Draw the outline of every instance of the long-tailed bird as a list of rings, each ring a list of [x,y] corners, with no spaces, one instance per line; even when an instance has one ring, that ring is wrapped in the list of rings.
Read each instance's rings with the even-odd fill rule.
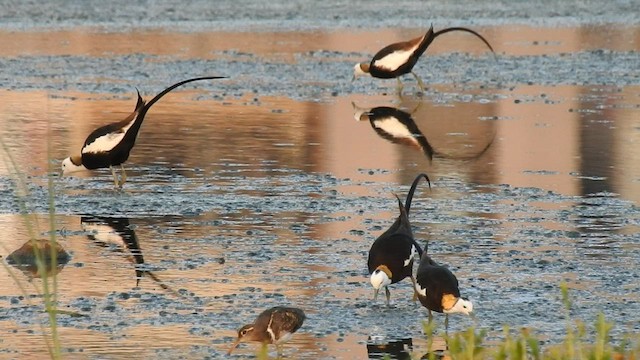
[[[445,329],[448,329],[448,314],[456,313],[471,314],[473,310],[473,305],[471,301],[461,297],[457,278],[449,269],[436,263],[426,252],[421,257],[416,277],[416,281],[415,288],[419,299],[422,305],[428,309],[429,313],[429,322],[432,322],[432,311],[440,313],[445,313]]]
[[[390,305],[390,293],[388,286],[398,282],[407,277],[411,278],[415,290],[415,279],[413,275],[413,267],[414,257],[423,255],[422,249],[413,238],[413,234],[408,217],[414,192],[420,179],[424,178],[430,186],[430,180],[426,174],[419,174],[415,179],[410,189],[404,204],[397,198],[400,214],[391,227],[376,239],[369,250],[368,263],[368,268],[370,276],[370,282],[374,289],[374,301],[376,300],[380,289],[384,287],[386,296],[386,304]]]
[[[398,83],[398,91],[402,90],[402,83],[399,77],[405,74],[411,73],[415,78],[421,90],[424,91],[424,85],[422,81],[412,70],[418,60],[435,38],[446,33],[454,31],[461,31],[470,33],[481,39],[489,48],[493,53],[493,48],[486,39],[476,32],[470,29],[462,27],[453,27],[444,29],[434,33],[432,25],[425,35],[413,39],[408,41],[395,43],[387,46],[376,53],[370,62],[357,63],[354,68],[354,75],[353,80],[360,76],[369,75],[376,78],[387,79],[396,78]]]
[[[261,342],[265,348],[269,344],[275,344],[279,356],[281,352],[281,345],[289,340],[292,334],[296,332],[302,325],[306,317],[302,309],[291,307],[277,306],[266,310],[259,314],[254,323],[242,326],[238,331],[237,339],[228,351],[228,355],[243,341],[248,341]]]
[[[115,187],[122,187],[126,180],[126,173],[122,164],[127,160],[134,145],[139,131],[146,114],[151,107],[165,95],[174,89],[187,83],[204,80],[225,78],[217,76],[209,76],[188,79],[181,81],[166,88],[147,103],[142,98],[137,91],[137,103],[135,109],[128,117],[121,121],[112,123],[98,128],[91,133],[86,139],[79,155],[70,156],[62,161],[62,174],[64,175],[82,170],[92,170],[102,168],[110,168],[114,179]],[[122,177],[119,182],[114,166],[120,165],[122,172]]]

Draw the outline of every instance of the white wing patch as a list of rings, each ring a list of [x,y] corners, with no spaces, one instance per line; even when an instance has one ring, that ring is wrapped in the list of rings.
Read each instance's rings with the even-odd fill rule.
[[[420,284],[418,283],[416,283],[416,291],[421,295],[425,297],[426,297],[427,291],[427,289],[426,288],[422,288]]]
[[[373,64],[376,67],[382,68],[389,71],[394,71],[407,62],[409,58],[415,51],[418,47],[419,43],[414,46],[408,49],[400,49],[388,54],[382,58],[375,61]]]
[[[408,130],[406,126],[393,117],[389,117],[380,119],[374,122],[374,126],[379,129],[380,129],[396,138],[406,138],[411,140],[417,143],[417,140],[415,140],[415,136]]]
[[[417,251],[415,245],[412,245],[411,250],[411,252],[409,256],[404,262],[404,267],[408,266],[411,261],[416,255]]]
[[[108,244],[116,245],[119,247],[126,247],[125,241],[123,239],[121,235],[116,232],[113,228],[107,225],[102,224],[88,223],[83,223],[82,226],[83,230],[88,233],[87,235],[98,241]]]
[[[81,151],[83,154],[88,153],[94,153],[107,152],[111,150],[121,142],[129,128],[134,124],[135,117],[131,122],[124,127],[119,130],[121,131],[106,134],[97,138],[91,143],[85,146]]]

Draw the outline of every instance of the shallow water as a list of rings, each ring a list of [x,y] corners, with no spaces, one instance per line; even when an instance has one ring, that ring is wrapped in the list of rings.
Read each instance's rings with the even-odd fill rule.
[[[59,316],[62,343],[70,358],[101,357],[221,357],[237,329],[267,307],[290,303],[306,310],[308,320],[285,350],[293,358],[366,358],[367,344],[411,338],[416,356],[427,351],[421,325],[427,311],[412,303],[409,281],[391,287],[393,307],[372,303],[365,262],[370,244],[393,220],[396,210],[393,193],[403,196],[417,173],[428,172],[433,187],[417,193],[411,217],[419,242],[429,241],[429,253],[456,272],[463,294],[474,300],[478,327],[488,330],[490,340],[502,337],[502,324],[533,328],[547,342],[559,341],[566,326],[558,284],[568,282],[573,302],[572,317],[591,324],[600,310],[616,323],[614,336],[640,331],[638,269],[640,258],[640,127],[640,83],[637,27],[538,28],[529,26],[480,28],[496,48],[496,60],[465,35],[451,35],[457,42],[439,42],[419,64],[418,72],[430,85],[424,96],[415,95],[415,84],[407,79],[403,97],[394,96],[395,82],[364,79],[349,84],[352,66],[384,44],[415,34],[419,29],[387,30],[271,32],[206,32],[136,31],[120,33],[73,30],[0,32],[0,58],[11,77],[0,97],[0,134],[31,190],[25,200],[38,234],[47,237],[47,166],[57,171],[61,159],[80,148],[87,134],[100,125],[125,118],[135,105],[134,85],[148,98],[178,79],[208,74],[227,75],[232,78],[189,85],[165,97],[150,110],[127,166],[129,179],[123,191],[114,191],[110,171],[95,171],[75,177],[52,177],[56,204],[55,231],[71,259],[57,273],[61,307],[83,317]],[[45,321],[36,299],[26,298],[6,270],[12,270],[30,295],[41,281],[12,267],[0,269],[4,284],[0,289],[0,357],[41,356],[45,351],[39,324]],[[29,232],[19,211],[10,163],[0,162],[2,254],[3,259],[27,241]],[[429,145],[401,135],[406,129],[353,118],[359,109],[385,106],[404,111]],[[145,263],[131,256],[132,245],[108,244],[86,226],[97,223],[135,240]],[[468,317],[453,316],[450,332],[475,324]],[[241,346],[237,357],[253,357],[254,346]],[[152,272],[136,285],[136,261],[139,269]],[[436,317],[442,331],[443,317]]]

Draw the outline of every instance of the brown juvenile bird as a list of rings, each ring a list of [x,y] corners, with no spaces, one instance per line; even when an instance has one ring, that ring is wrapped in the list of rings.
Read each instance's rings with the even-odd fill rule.
[[[135,110],[124,120],[100,127],[93,131],[86,139],[79,155],[70,156],[62,161],[62,175],[89,169],[110,168],[113,176],[116,187],[122,187],[126,180],[126,173],[122,164],[127,160],[134,145],[139,131],[146,114],[151,106],[172,90],[186,83],[203,80],[225,78],[216,76],[208,76],[184,80],[170,86],[157,95],[146,104],[138,92]],[[119,182],[114,167],[119,164],[122,170],[122,177]]]
[[[302,309],[291,307],[277,306],[266,310],[259,314],[254,323],[245,325],[238,330],[238,335],[236,340],[228,351],[228,355],[243,341],[248,341],[261,342],[265,348],[269,344],[275,344],[279,356],[281,353],[281,345],[289,340],[292,334],[296,332],[302,325],[306,317]]]
[[[412,70],[418,60],[435,38],[443,34],[453,31],[461,31],[470,33],[481,39],[489,48],[493,53],[493,48],[486,39],[476,32],[470,29],[462,27],[453,27],[444,29],[434,33],[432,25],[425,35],[408,41],[395,43],[385,47],[375,54],[371,61],[356,64],[354,68],[354,73],[353,80],[360,76],[369,75],[376,78],[387,79],[396,78],[398,82],[398,91],[402,90],[402,83],[398,77],[410,73],[414,76],[418,83],[419,88],[424,92],[424,85],[422,81]]]

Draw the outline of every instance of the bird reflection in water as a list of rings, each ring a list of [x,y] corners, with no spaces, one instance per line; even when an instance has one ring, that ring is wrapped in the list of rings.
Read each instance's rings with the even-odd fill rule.
[[[481,157],[491,146],[495,138],[495,134],[486,145],[479,152],[469,155],[453,155],[439,152],[432,147],[425,136],[418,127],[413,118],[413,114],[423,105],[421,101],[411,112],[407,112],[394,107],[386,106],[382,106],[370,108],[360,108],[353,101],[354,117],[357,121],[369,121],[371,126],[380,137],[395,144],[403,145],[416,148],[422,151],[430,162],[434,157],[453,159],[456,160],[472,160]]]
[[[413,343],[412,338],[396,339],[391,340],[378,336],[369,336],[366,345],[369,359],[383,359],[388,358],[402,360],[407,360],[412,359],[411,353],[413,348]]]
[[[47,239],[38,239],[28,241],[19,248],[7,256],[7,263],[23,271],[30,279],[37,278],[43,278],[58,274],[70,260],[71,256],[67,253],[59,242],[53,242]],[[40,269],[38,267],[38,257],[41,257],[45,267]]]
[[[369,121],[371,126],[379,136],[393,143],[411,146],[420,149],[430,161],[433,156],[434,150],[418,127],[412,117],[412,113],[416,111],[419,105],[410,113],[401,110],[394,107],[382,106],[368,109],[359,107],[352,102],[354,110],[354,118],[358,121]]]
[[[136,279],[136,286],[138,286],[142,277],[146,275],[156,282],[164,289],[178,296],[180,296],[177,292],[164,283],[152,272],[145,269],[145,261],[135,232],[131,226],[128,218],[122,217],[88,216],[81,216],[81,226],[86,233],[87,238],[100,246],[108,248],[112,248],[119,252],[127,254],[128,261],[134,264]]]

